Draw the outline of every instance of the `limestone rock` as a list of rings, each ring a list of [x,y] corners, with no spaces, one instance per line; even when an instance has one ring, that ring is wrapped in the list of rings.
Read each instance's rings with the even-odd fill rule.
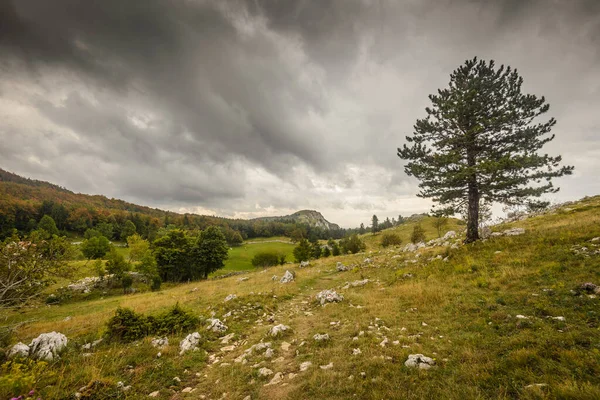
[[[213,332],[222,333],[228,330],[228,328],[223,322],[218,319],[214,318],[208,320],[209,322],[209,326],[205,327],[207,328],[205,329]]]
[[[273,377],[270,382],[263,386],[266,386],[275,385],[281,383],[283,380],[283,376],[281,372],[277,372]]]
[[[16,357],[20,357],[25,358],[29,356],[30,348],[25,344],[21,342],[20,342],[16,344],[8,351],[7,356],[7,358],[10,359]]]
[[[340,272],[347,271],[350,269],[342,263],[341,262],[337,262],[336,266],[336,270]]]
[[[324,370],[332,369],[333,367],[333,362],[328,363],[330,364],[325,365],[321,365],[320,368]]]
[[[293,273],[288,270],[287,269],[285,273],[280,280],[280,283],[288,283],[294,281],[295,276],[294,275]]]
[[[152,397],[157,397],[161,394],[160,393],[159,391],[156,391],[152,392],[147,396]]]
[[[316,299],[320,302],[321,305],[332,302],[339,302],[343,300],[343,296],[337,293],[336,291],[327,289],[320,292],[316,295]]]
[[[269,376],[273,374],[273,371],[265,367],[259,369],[259,376]]]
[[[310,265],[309,261],[301,261],[300,266],[300,268],[308,267]]]
[[[237,298],[237,295],[235,294],[229,294],[224,300],[224,302],[227,302],[236,298]]]
[[[281,324],[274,326],[269,331],[270,336],[274,337],[278,336],[286,331],[291,329],[289,326]]]
[[[180,355],[181,355],[190,350],[194,350],[197,346],[199,344],[201,336],[197,331],[186,336],[180,343]]]
[[[432,358],[424,356],[423,354],[411,354],[405,362],[405,366],[413,368],[428,369],[435,365],[435,361]]]
[[[303,372],[307,370],[312,366],[312,362],[310,361],[305,361],[300,364],[300,371]]]
[[[68,341],[66,336],[60,333],[54,331],[49,333],[44,333],[40,335],[31,342],[29,346],[30,350],[30,357],[46,361],[51,361],[56,358],[58,358],[58,354],[66,347]]]
[[[315,334],[313,337],[314,340],[318,342],[327,341],[331,339],[327,333],[324,334]]]
[[[153,347],[162,348],[163,348],[169,345],[169,342],[167,337],[162,337],[164,338],[157,338],[153,339],[151,343]]]
[[[443,241],[445,241],[456,237],[457,236],[456,232],[451,230],[451,231],[446,232],[442,238]]]

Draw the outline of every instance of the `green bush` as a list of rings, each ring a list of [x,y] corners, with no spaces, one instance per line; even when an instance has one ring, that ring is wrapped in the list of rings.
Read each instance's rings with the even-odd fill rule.
[[[162,279],[157,275],[153,275],[151,279],[151,283],[150,287],[152,291],[156,291],[160,290],[162,282]]]
[[[109,340],[128,342],[140,339],[152,333],[152,322],[144,314],[139,314],[128,308],[122,308],[118,307],[114,316],[108,321],[107,325],[108,329],[107,334]]]
[[[262,268],[268,267],[275,266],[279,264],[280,258],[278,254],[270,252],[262,252],[256,254],[253,258],[251,262],[254,267],[264,267]]]
[[[396,245],[400,245],[402,242],[400,236],[394,233],[384,233],[382,237],[381,244],[384,248],[385,247]]]
[[[107,323],[107,335],[109,340],[128,342],[140,339],[151,334],[164,335],[193,330],[200,323],[200,319],[190,312],[186,311],[177,304],[168,310],[156,316],[147,316],[127,308],[118,308],[113,316]]]
[[[177,333],[180,333],[194,329],[200,323],[200,319],[191,313],[182,309],[177,303],[176,305],[164,313],[157,316],[153,322],[153,334],[162,335]]]

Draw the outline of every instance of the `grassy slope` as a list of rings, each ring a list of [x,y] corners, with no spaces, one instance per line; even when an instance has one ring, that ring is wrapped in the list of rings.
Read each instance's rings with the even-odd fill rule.
[[[295,283],[284,285],[271,281],[272,274],[282,275],[286,267],[275,267],[267,273],[251,273],[248,281],[240,282],[235,277],[174,287],[158,293],[147,293],[22,311],[7,315],[7,323],[34,319],[17,330],[18,339],[27,342],[40,333],[57,329],[78,345],[100,336],[106,321],[118,305],[131,307],[140,312],[156,312],[177,303],[206,317],[214,310],[218,317],[233,309],[239,312],[225,321],[236,335],[238,347],[230,354],[219,351],[223,345],[200,327],[204,339],[201,351],[179,356],[177,346],[180,337],[169,337],[171,344],[158,360],[148,338],[137,345],[102,344],[91,357],[83,358],[75,344],[48,371],[38,386],[44,399],[64,398],[95,378],[115,384],[120,381],[133,386],[127,398],[145,398],[148,393],[160,389],[162,399],[198,398],[199,393],[215,400],[227,392],[227,399],[259,398],[332,399],[430,398],[443,399],[488,398],[551,398],[600,399],[600,299],[573,295],[570,291],[583,282],[600,283],[600,256],[585,257],[572,254],[571,245],[587,243],[600,234],[600,197],[594,197],[553,215],[532,218],[512,225],[528,229],[524,236],[499,238],[451,250],[424,250],[418,258],[395,249],[375,250],[375,238],[370,238],[372,264],[362,264],[365,254],[318,260],[303,270],[294,265],[297,276]],[[366,286],[342,290],[344,302],[320,307],[312,299],[321,289],[340,288],[346,282],[365,278],[373,280]],[[231,361],[251,345],[263,339],[273,342],[276,353],[273,362],[254,354],[245,365]],[[421,353],[435,358],[439,366],[427,371],[412,370],[403,366],[408,354]],[[274,314],[276,322],[290,325],[294,332],[280,340],[265,337],[271,324],[262,315]],[[259,377],[255,362],[284,374],[284,384],[265,386],[269,379]],[[311,337],[316,333],[329,333],[332,339],[328,344],[316,344]],[[339,273],[335,269],[336,261],[358,265],[351,271]],[[215,354],[230,366],[207,365],[208,354]],[[449,262],[426,260],[438,253],[449,254]],[[313,367],[304,373],[298,371],[300,362],[313,361]],[[239,298],[223,304],[224,296],[235,292]],[[180,392],[187,385],[198,389],[189,395]],[[287,352],[279,347],[284,340],[292,344]],[[333,369],[323,370],[317,366],[333,362]],[[362,355],[351,356],[353,348],[361,348]],[[548,316],[565,316],[566,322],[554,320]],[[519,313],[530,317],[527,321],[515,318]],[[390,340],[386,347],[379,346],[385,336]],[[402,276],[409,272],[415,275],[411,280]],[[539,382],[548,386],[526,388]],[[175,375],[182,379],[180,384],[173,381]],[[291,380],[287,373],[299,373]]]

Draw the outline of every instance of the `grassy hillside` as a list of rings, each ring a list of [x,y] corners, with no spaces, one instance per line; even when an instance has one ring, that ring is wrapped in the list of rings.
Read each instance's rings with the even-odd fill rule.
[[[524,227],[525,235],[495,238],[454,249],[438,247],[405,254],[398,248],[376,248],[377,235],[364,237],[370,243],[368,253],[317,260],[307,268],[283,266],[244,275],[250,279],[241,282],[237,277],[188,284],[151,292],[55,306],[25,309],[1,315],[5,324],[24,323],[16,329],[14,341],[28,342],[42,332],[59,331],[70,337],[69,349],[41,373],[36,387],[43,399],[66,398],[94,380],[113,390],[114,398],[145,398],[156,390],[160,399],[383,399],[509,399],[600,399],[600,296],[578,290],[583,282],[600,283],[600,254],[593,254],[600,246],[600,242],[591,240],[600,236],[600,197],[593,197],[549,214],[494,228]],[[102,343],[85,355],[79,346],[102,336],[106,322],[119,305],[154,314],[177,303],[206,319],[214,312],[236,336],[226,345],[202,325],[197,328],[202,336],[200,351],[179,355],[178,342],[186,334],[169,336],[170,344],[158,359],[157,350],[150,345],[151,336],[133,344]],[[404,366],[409,354],[420,354],[434,358],[437,366],[425,371]],[[244,363],[235,361],[245,350],[262,341],[271,343],[275,353],[271,359],[254,351]],[[314,296],[324,289],[334,289],[344,296],[344,301],[320,306]],[[290,326],[292,331],[279,339],[268,336],[268,330],[279,322]],[[280,276],[289,268],[296,273],[296,280],[286,285],[270,279],[274,274]],[[281,382],[265,386],[273,378],[258,375],[262,366],[282,375]],[[331,340],[321,343],[312,339],[316,333],[328,333]],[[353,267],[350,271],[338,272],[335,267],[337,261]],[[364,286],[346,287],[347,282],[369,279]],[[126,393],[117,388],[117,382],[132,386]],[[301,372],[300,365],[309,360],[313,365]],[[430,238],[438,236],[422,221]],[[411,223],[397,229],[406,236]],[[238,298],[224,303],[227,294],[236,294]],[[448,262],[434,257],[448,257]]]

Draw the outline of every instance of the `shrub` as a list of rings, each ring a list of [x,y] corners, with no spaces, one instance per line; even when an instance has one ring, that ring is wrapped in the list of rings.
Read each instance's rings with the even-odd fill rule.
[[[124,275],[121,279],[121,284],[125,294],[131,291],[131,288],[133,284],[133,278],[129,275]]]
[[[269,267],[278,265],[280,260],[278,254],[269,252],[262,252],[256,254],[253,258],[251,262],[254,267]]]
[[[163,335],[177,333],[181,333],[185,331],[189,331],[193,329],[200,323],[200,319],[191,313],[181,308],[178,303],[176,305],[164,313],[159,315],[154,319],[153,330],[152,334]]]
[[[150,287],[152,291],[156,291],[160,290],[162,282],[162,279],[157,275],[153,275],[151,279],[151,283]]]
[[[20,359],[6,362],[0,366],[0,398],[18,398],[18,396],[26,396],[31,392],[42,373],[46,372],[47,362],[39,361],[28,359]]]
[[[384,247],[386,247],[394,245],[400,245],[402,242],[401,237],[394,233],[384,233],[382,237],[381,244]]]
[[[109,340],[128,342],[140,339],[151,334],[164,335],[183,332],[192,330],[200,323],[200,319],[190,312],[186,311],[177,304],[167,311],[156,316],[147,316],[126,308],[118,308],[113,317],[107,322],[107,335]]]
[[[412,243],[424,242],[425,238],[425,234],[424,230],[420,224],[414,226],[412,234],[410,239]]]
[[[114,316],[108,321],[107,325],[108,329],[107,334],[109,340],[128,342],[143,338],[152,333],[152,323],[145,315],[136,313],[132,309],[118,307]]]
[[[365,250],[366,246],[364,242],[358,237],[359,236],[355,234],[351,236],[344,238],[340,241],[340,245],[343,253],[350,253],[354,254]]]

